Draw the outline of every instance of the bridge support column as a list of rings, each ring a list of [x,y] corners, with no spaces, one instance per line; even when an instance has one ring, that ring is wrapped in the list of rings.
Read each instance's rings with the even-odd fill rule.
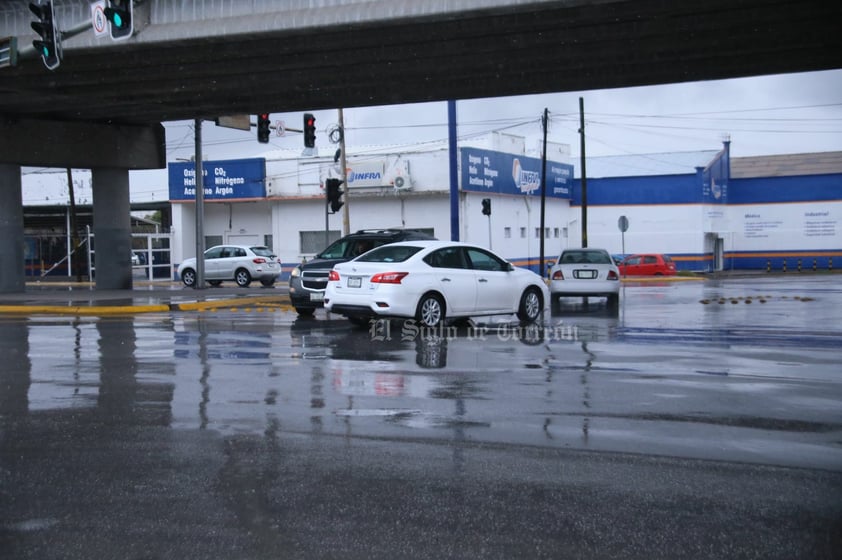
[[[92,173],[93,202],[95,289],[132,289],[131,244],[131,224],[129,186],[129,173],[127,169],[103,168],[93,168]]]
[[[0,163],[0,293],[23,293],[25,289],[24,225],[23,218],[21,169],[19,165]]]

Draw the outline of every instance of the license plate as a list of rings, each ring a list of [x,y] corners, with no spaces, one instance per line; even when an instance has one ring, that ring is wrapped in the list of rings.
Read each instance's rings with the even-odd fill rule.
[[[310,295],[310,301],[313,302],[322,302],[324,299],[324,293],[322,292],[311,292]]]
[[[597,270],[574,270],[574,277],[578,279],[593,279],[597,277]]]
[[[347,287],[352,288],[360,288],[362,283],[362,278],[360,277],[349,277],[347,283]]]

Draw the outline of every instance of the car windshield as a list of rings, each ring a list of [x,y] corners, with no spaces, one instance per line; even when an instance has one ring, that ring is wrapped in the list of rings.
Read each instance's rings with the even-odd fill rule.
[[[262,246],[253,246],[255,247],[250,247],[251,251],[256,255],[271,258],[275,258],[275,256],[269,248]]]
[[[353,240],[344,239],[340,239],[330,245],[323,251],[316,256],[317,258],[326,259],[337,259],[344,258],[348,252],[348,247]]]
[[[611,258],[605,251],[598,251],[576,250],[574,251],[565,251],[559,259],[559,264],[582,264],[586,263],[597,264],[611,264]]]
[[[356,259],[357,262],[380,262],[384,263],[401,262],[405,261],[422,249],[422,247],[401,245],[385,245],[371,251]]]

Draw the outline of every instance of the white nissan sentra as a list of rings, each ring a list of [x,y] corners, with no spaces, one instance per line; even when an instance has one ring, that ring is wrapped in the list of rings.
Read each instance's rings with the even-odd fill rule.
[[[567,296],[588,296],[607,297],[609,304],[615,305],[619,300],[620,284],[620,275],[617,266],[609,253],[605,249],[589,248],[565,249],[550,270],[550,291],[554,306],[558,302],[559,298]]]
[[[425,327],[438,327],[447,319],[487,315],[516,314],[521,321],[535,322],[542,314],[549,295],[543,279],[532,271],[514,266],[489,250],[460,242],[434,241],[408,241],[380,246],[350,261],[335,265],[330,274],[325,294],[325,307],[328,312],[342,315],[360,325],[372,318],[413,318]]]

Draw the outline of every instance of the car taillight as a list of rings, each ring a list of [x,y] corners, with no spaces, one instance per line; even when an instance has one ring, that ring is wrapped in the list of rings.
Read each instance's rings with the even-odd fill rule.
[[[562,271],[559,269],[554,272],[552,276],[552,280],[562,280],[564,279]]]
[[[257,257],[253,259],[253,263],[258,264],[263,264],[267,262],[265,258],[259,257]]]
[[[328,280],[329,282],[334,281],[339,281],[340,277],[338,272],[332,269],[329,273]]]
[[[400,284],[403,278],[410,274],[407,272],[388,272],[384,273],[378,273],[372,276],[370,282],[372,283],[395,284]]]
[[[607,279],[610,280],[619,280],[619,276],[618,275],[615,271],[611,270],[608,272]]]

